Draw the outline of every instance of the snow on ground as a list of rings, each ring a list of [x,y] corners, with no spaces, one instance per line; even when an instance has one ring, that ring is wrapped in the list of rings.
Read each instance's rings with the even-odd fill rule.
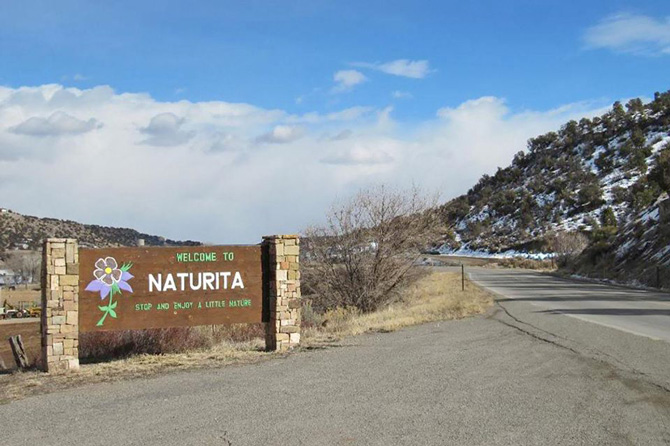
[[[557,255],[554,253],[531,253],[513,250],[509,250],[498,253],[493,253],[486,251],[469,249],[465,246],[455,250],[444,246],[438,249],[440,255],[451,256],[481,258],[506,259],[515,258],[522,258],[536,260],[542,260],[549,259]]]
[[[659,217],[659,210],[657,207],[651,211],[644,212],[642,216],[641,217],[641,221],[645,223],[651,220],[654,221],[658,221]]]

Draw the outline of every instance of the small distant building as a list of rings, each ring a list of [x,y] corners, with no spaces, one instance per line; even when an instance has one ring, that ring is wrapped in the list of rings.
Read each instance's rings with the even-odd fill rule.
[[[15,273],[11,270],[7,269],[0,269],[0,286],[12,286],[16,284],[16,277]]]

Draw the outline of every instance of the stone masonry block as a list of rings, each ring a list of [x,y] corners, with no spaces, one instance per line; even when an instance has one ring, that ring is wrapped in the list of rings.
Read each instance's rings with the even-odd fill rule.
[[[51,253],[51,257],[55,259],[56,258],[65,258],[65,248],[63,243],[62,248],[52,248]]]
[[[293,344],[299,344],[300,340],[300,333],[291,333],[289,339],[290,343]]]
[[[297,256],[299,255],[299,250],[300,250],[299,246],[295,245],[290,245],[292,246],[286,246],[284,247],[284,251],[285,255],[290,256],[290,255]]]
[[[77,325],[78,323],[78,311],[67,311],[66,314],[66,323],[70,325]]]
[[[78,284],[79,279],[78,275],[64,275],[60,277],[60,284],[64,286],[69,285],[73,286]]]
[[[65,258],[68,263],[74,263],[75,257],[75,244],[72,242],[68,242],[70,243],[66,243],[66,247]]]

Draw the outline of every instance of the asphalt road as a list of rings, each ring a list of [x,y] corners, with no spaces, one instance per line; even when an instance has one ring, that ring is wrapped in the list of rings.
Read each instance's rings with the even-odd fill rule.
[[[509,299],[528,301],[545,313],[568,315],[586,321],[603,325],[656,340],[670,341],[670,294],[658,292],[603,285],[589,282],[564,279],[531,271],[517,270],[502,270],[476,268],[468,270],[471,278],[481,285]]]
[[[0,444],[15,445],[359,445],[670,445],[670,394],[660,383],[670,368],[651,374],[619,361],[611,353],[624,355],[627,348],[638,350],[628,355],[646,361],[651,354],[670,356],[670,344],[552,312],[548,313],[530,301],[502,300],[487,316],[420,326],[393,333],[357,336],[341,347],[292,354],[285,358],[247,366],[169,374],[153,378],[84,387],[28,399],[0,406]],[[601,350],[611,343],[624,345],[622,352]],[[486,277],[473,270],[473,277],[484,282]]]
[[[591,357],[612,363],[619,367],[636,373],[657,384],[670,390],[670,294],[565,279],[530,271],[518,270],[501,270],[481,268],[470,268],[467,275],[480,285],[498,294],[497,306],[508,314],[521,329]]]

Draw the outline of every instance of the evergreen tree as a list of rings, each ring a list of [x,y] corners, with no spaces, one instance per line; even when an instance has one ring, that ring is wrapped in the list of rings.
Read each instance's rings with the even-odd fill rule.
[[[616,215],[611,207],[606,207],[602,212],[600,218],[601,225],[604,227],[617,227],[617,222]]]

